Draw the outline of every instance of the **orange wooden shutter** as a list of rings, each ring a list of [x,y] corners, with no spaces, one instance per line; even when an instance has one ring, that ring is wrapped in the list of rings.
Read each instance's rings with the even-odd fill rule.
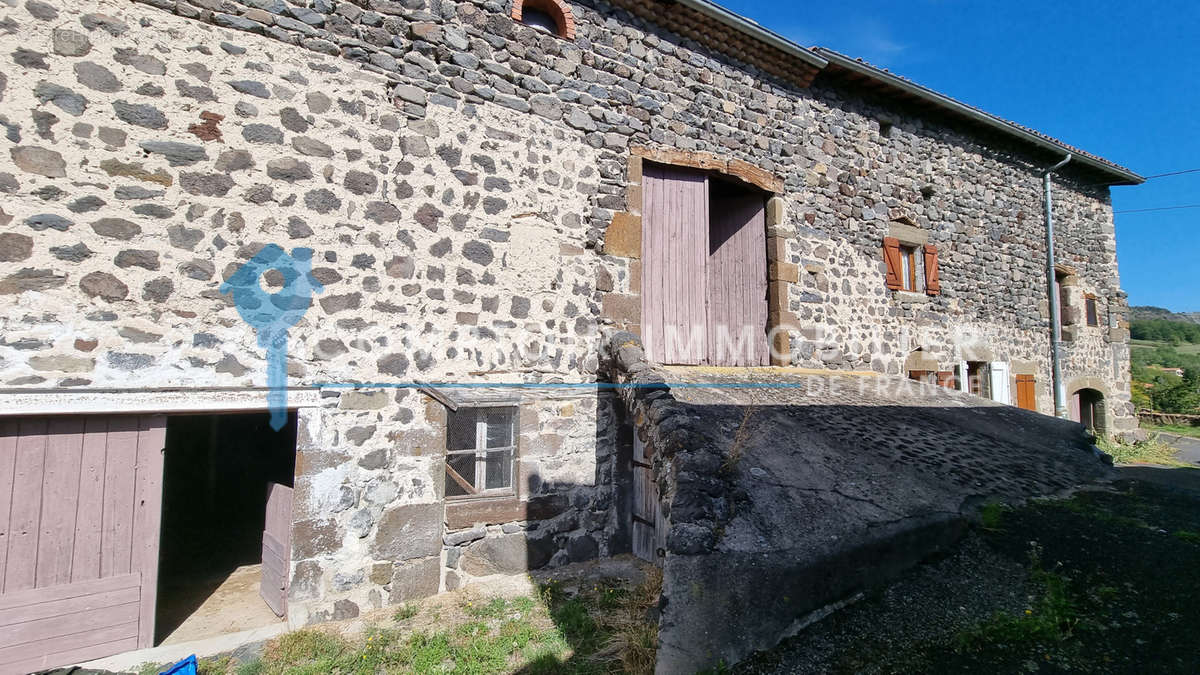
[[[951,371],[937,371],[937,385],[948,388],[954,388],[954,373]]]
[[[901,272],[902,266],[900,244],[898,239],[890,237],[886,237],[884,241],[883,249],[885,262],[887,267],[886,272],[885,283],[887,288],[893,290],[898,290],[902,288]]]
[[[1018,407],[1028,410],[1037,411],[1035,379],[1033,375],[1016,375],[1017,391],[1017,401]]]
[[[931,244],[925,244],[924,249],[925,285],[926,293],[930,295],[936,295],[940,294],[940,290],[937,247]]]

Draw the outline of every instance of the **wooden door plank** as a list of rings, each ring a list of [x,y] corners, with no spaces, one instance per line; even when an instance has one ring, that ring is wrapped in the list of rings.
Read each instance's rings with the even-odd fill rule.
[[[146,648],[153,646],[155,617],[162,497],[162,488],[166,426],[166,417],[162,415],[148,415],[138,418],[137,454],[133,532],[134,536],[131,554],[131,567],[140,572],[142,578],[138,633],[139,646]]]
[[[0,662],[0,672],[26,673],[66,665],[80,663],[121,653],[136,648],[136,637],[126,637],[109,642],[79,647],[69,646],[62,650],[26,659],[9,662]],[[137,626],[134,622],[131,626]]]
[[[47,618],[89,610],[137,602],[139,598],[139,588],[135,586],[107,591],[90,593],[54,600],[44,600],[28,605],[0,610],[0,628],[37,619]]]
[[[748,192],[737,194],[722,194],[711,201],[713,211],[710,215],[711,231],[707,272],[709,307],[707,328],[709,339],[707,359],[710,364],[728,366],[753,366],[769,364],[769,348],[766,337],[767,311],[767,284],[765,222],[765,197],[759,193]]]
[[[20,424],[14,474],[7,561],[4,583],[4,593],[36,587],[37,544],[42,504],[42,481],[48,425],[46,419],[31,418],[22,420]]]
[[[633,553],[638,557],[649,562],[655,562],[654,547],[654,529],[652,525],[648,525],[640,522],[633,522],[632,543]]]
[[[82,417],[55,417],[49,422],[42,482],[43,505],[38,535],[38,559],[35,587],[45,587],[68,583],[71,579],[71,566],[75,533],[81,456],[82,450],[84,425]]]
[[[650,359],[659,363],[700,364],[703,358],[705,337],[705,289],[704,266],[707,255],[708,181],[703,172],[647,163],[643,171],[642,328]]]
[[[106,451],[109,422],[109,416],[95,415],[86,417],[85,423],[78,490],[78,503],[71,569],[71,581],[75,582],[99,578],[100,572],[102,524],[104,507],[104,484]]]
[[[77,634],[104,628],[110,626],[138,621],[139,603],[135,601],[124,604],[87,610],[54,617],[33,620],[0,628],[0,646],[7,647],[35,641]]]
[[[661,504],[656,509],[656,515],[654,527],[653,560],[657,565],[662,566],[664,562],[663,558],[658,555],[659,550],[666,552],[668,530],[669,530],[667,518],[663,514]]]
[[[50,602],[129,588],[137,588],[140,584],[140,574],[134,573],[76,583],[66,584],[48,588],[28,589],[11,593],[0,594],[0,611],[25,607],[43,602]]]
[[[264,529],[262,539],[263,543],[262,570],[260,582],[260,594],[272,610],[279,616],[286,615],[291,542],[293,489],[280,484],[273,483],[268,486],[268,496]]]
[[[17,454],[17,444],[19,436],[19,421],[14,418],[0,419],[0,592],[2,592],[6,575],[8,546],[10,539],[10,512],[14,487],[15,465]]]
[[[0,663],[23,659],[36,658],[39,654],[50,656],[66,651],[127,638],[136,631],[136,619],[112,623],[101,620],[94,625],[71,633],[40,630],[32,634],[45,636],[10,643],[0,636]],[[94,620],[90,618],[81,621]]]
[[[104,500],[102,512],[100,576],[104,577],[127,573],[135,570],[131,567],[137,454],[138,418],[131,416],[114,416],[110,420],[108,433],[104,483]]]

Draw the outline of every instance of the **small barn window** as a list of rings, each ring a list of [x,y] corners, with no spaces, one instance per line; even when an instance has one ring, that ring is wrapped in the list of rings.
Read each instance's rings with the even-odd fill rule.
[[[515,425],[517,416],[517,407],[481,407],[477,408],[461,408],[450,413],[448,420],[445,494],[448,498],[488,496],[512,493],[513,468],[516,445]]]
[[[514,0],[511,15],[514,20],[538,30],[544,31],[565,39],[575,39],[575,28],[573,15],[569,7],[561,0]]]
[[[523,10],[521,22],[529,26],[557,35],[560,29],[557,23],[549,13],[530,7]]]

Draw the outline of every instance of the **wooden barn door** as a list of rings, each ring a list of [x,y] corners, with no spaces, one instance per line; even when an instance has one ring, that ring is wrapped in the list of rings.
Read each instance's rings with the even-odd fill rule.
[[[262,541],[262,560],[260,594],[278,617],[286,615],[291,543],[293,489],[275,482],[268,485],[268,496],[265,522]]]
[[[642,253],[643,264],[641,328],[648,359],[660,364],[702,364],[707,354],[707,287],[706,264],[708,255],[709,215],[708,178],[702,172],[646,162],[643,167],[643,208]]]
[[[656,483],[653,479],[651,460],[647,448],[639,438],[635,429],[633,455],[632,546],[633,552],[639,558],[661,565],[663,560],[659,552],[665,552],[667,528],[667,522],[662,512]]]
[[[767,319],[767,287],[765,201],[762,194],[736,190],[729,194],[713,194],[710,209],[711,222],[707,268],[708,309],[707,318],[707,364],[723,366],[769,366],[769,353],[766,333]]]
[[[153,644],[165,423],[165,416],[89,416],[0,419],[0,673],[21,673],[99,658]]]
[[[756,366],[770,364],[767,338],[767,273],[765,211],[765,194],[729,182],[710,178],[704,171],[643,163],[642,290],[641,330],[648,358],[656,363],[682,365]]]

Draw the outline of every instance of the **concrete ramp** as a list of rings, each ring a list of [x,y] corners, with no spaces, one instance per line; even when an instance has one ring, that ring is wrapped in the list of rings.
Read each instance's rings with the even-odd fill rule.
[[[690,673],[722,663],[733,664],[760,649],[768,649],[863,589],[885,581],[956,541],[979,505],[991,500],[1015,501],[1069,492],[1077,486],[1111,478],[1111,471],[1081,425],[1003,405],[940,387],[867,373],[836,374],[780,368],[659,368],[645,362],[638,338],[624,332],[613,337],[614,371],[640,436],[651,448],[658,492],[669,517],[660,624],[659,673]]]

